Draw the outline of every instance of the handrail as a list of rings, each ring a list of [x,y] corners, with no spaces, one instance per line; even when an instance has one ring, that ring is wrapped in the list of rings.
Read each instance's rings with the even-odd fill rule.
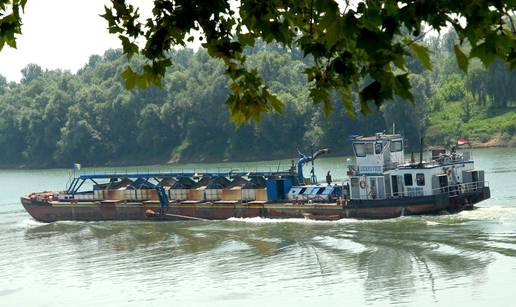
[[[436,188],[431,190],[431,193],[425,193],[423,186],[410,186],[408,187],[419,188],[424,192],[418,196],[417,192],[411,191],[400,191],[392,195],[392,193],[385,191],[385,198],[379,198],[377,192],[374,198],[369,193],[366,198],[353,198],[356,199],[363,199],[367,200],[376,199],[399,198],[405,197],[428,196],[443,194],[447,194],[453,197],[465,193],[472,192],[476,191],[485,187],[489,187],[489,181],[475,181],[477,182],[459,183],[454,185],[450,185],[443,187]]]
[[[194,169],[186,172],[182,170],[168,172],[158,171],[141,172],[137,171],[131,172],[118,171],[110,172],[96,172],[85,174],[87,173],[78,174],[76,178],[85,179],[107,179],[115,177],[117,178],[124,177],[132,178],[147,177],[154,177],[159,178],[170,177],[185,176],[190,177],[199,175],[220,176],[237,176],[235,175],[246,176],[249,174],[255,176],[283,176],[294,175],[290,170],[276,171],[271,170],[267,171],[259,171],[258,168],[254,171],[250,170],[238,170],[229,168],[225,170],[218,169],[213,171],[208,169],[200,170]]]

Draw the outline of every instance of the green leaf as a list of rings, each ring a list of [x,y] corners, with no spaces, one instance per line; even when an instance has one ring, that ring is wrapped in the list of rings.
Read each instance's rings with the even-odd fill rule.
[[[124,52],[127,55],[128,59],[131,59],[134,54],[138,53],[138,46],[130,41],[128,38],[122,35],[119,35],[119,39],[121,40]]]
[[[333,108],[332,104],[330,100],[323,100],[323,113],[326,119],[329,115],[333,109]]]
[[[402,75],[397,75],[394,79],[394,89],[396,94],[400,97],[404,99],[409,101],[414,102],[414,97],[410,91],[411,87],[411,86],[410,82],[408,78],[408,74],[400,74]]]
[[[465,73],[467,73],[468,69],[468,59],[466,55],[465,55],[457,44],[455,44],[454,47],[455,54],[459,68]]]
[[[491,40],[486,40],[486,41],[476,46],[472,47],[471,51],[470,52],[470,57],[476,57],[480,59],[486,68],[493,64],[496,60],[497,55],[496,52],[496,47],[495,43]]]
[[[369,101],[373,101],[376,102],[380,100],[381,93],[382,89],[382,87],[381,83],[375,80],[375,81],[371,83],[363,89],[361,91],[359,95],[360,98],[361,110],[362,113],[365,114],[371,113],[371,110],[368,104]]]
[[[128,67],[125,71],[121,73],[121,75],[125,80],[125,85],[127,89],[132,89],[135,87],[138,76],[131,68],[132,67]]]
[[[413,43],[408,46],[410,46],[415,57],[423,66],[425,69],[430,70],[432,69],[431,60],[430,61],[429,51],[427,47],[420,45],[416,43]]]
[[[280,114],[283,114],[283,106],[284,108],[283,102],[274,95],[270,95],[268,98],[270,104],[274,111]]]
[[[12,48],[16,48],[15,49],[17,48],[16,41],[14,37],[14,36],[11,38],[6,39],[6,43]]]
[[[346,112],[350,118],[355,119],[356,119],[356,116],[355,111],[353,106],[352,95],[352,88],[351,86],[348,86],[344,87],[339,87],[338,92],[339,95],[342,101],[342,103]]]

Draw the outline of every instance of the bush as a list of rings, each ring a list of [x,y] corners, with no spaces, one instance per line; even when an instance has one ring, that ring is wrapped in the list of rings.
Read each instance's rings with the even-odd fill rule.
[[[501,131],[503,134],[507,134],[510,138],[511,137],[516,134],[516,123],[512,122],[514,123],[509,123],[509,124],[501,128]]]

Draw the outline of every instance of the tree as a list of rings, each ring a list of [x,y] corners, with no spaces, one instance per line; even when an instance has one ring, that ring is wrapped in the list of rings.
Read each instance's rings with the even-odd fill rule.
[[[42,75],[43,71],[43,70],[39,65],[31,63],[21,70],[22,76],[21,83],[28,83]]]
[[[384,105],[383,110],[383,115],[385,119],[386,127],[390,130],[394,123],[396,131],[401,132],[408,141],[409,143],[409,147],[413,150],[419,147],[420,138],[424,136],[427,125],[427,103],[429,90],[423,76],[419,75],[412,75],[410,80],[415,92],[415,104],[408,104],[400,99],[396,99],[391,103]]]
[[[360,111],[367,114],[370,110],[369,103],[373,102],[378,106],[396,96],[413,101],[406,58],[411,55],[418,59],[427,70],[431,68],[428,49],[416,42],[430,30],[441,31],[451,24],[461,43],[453,45],[459,67],[466,72],[470,58],[479,58],[488,67],[498,58],[508,63],[512,70],[516,65],[515,27],[512,15],[516,6],[515,1],[460,1],[452,0],[390,1],[368,0],[360,1],[308,0],[242,0],[232,6],[231,1],[221,0],[210,1],[192,0],[155,0],[151,18],[141,22],[138,8],[121,0],[111,0],[112,7],[106,7],[103,17],[109,22],[109,31],[119,36],[125,53],[129,58],[136,54],[143,54],[149,61],[136,71],[129,66],[123,73],[128,89],[137,86],[144,88],[151,84],[159,85],[167,67],[173,65],[167,53],[176,46],[185,46],[187,41],[200,40],[211,56],[222,59],[226,67],[226,73],[232,80],[230,96],[227,100],[233,119],[239,122],[259,119],[261,113],[274,110],[280,112],[284,105],[266,86],[257,70],[246,66],[245,48],[253,46],[259,37],[268,43],[277,42],[288,48],[299,47],[307,57],[313,58],[313,63],[305,72],[310,82],[310,95],[315,104],[322,103],[326,115],[332,109],[331,96],[335,90],[339,95],[349,115],[354,116],[355,112],[351,97],[352,90],[359,91]],[[460,47],[467,44],[471,48],[468,55]],[[139,39],[145,42],[142,48],[138,44]]]
[[[0,76],[0,95],[4,94],[5,91],[7,87],[7,81],[5,77],[1,75]]]
[[[314,60],[305,72],[310,82],[310,96],[315,104],[322,104],[327,115],[332,109],[332,93],[338,93],[348,114],[354,117],[358,108],[363,114],[371,111],[369,103],[374,102],[377,106],[398,96],[406,100],[414,101],[409,78],[411,72],[405,61],[408,56],[416,57],[427,70],[431,68],[429,50],[417,42],[430,30],[441,31],[451,25],[457,35],[459,43],[449,41],[447,45],[453,48],[459,67],[466,73],[470,59],[479,58],[487,67],[500,58],[512,69],[516,66],[515,27],[514,14],[516,2],[495,0],[466,1],[446,0],[342,0],[242,0],[238,1],[218,0],[211,1],[195,0],[154,0],[153,16],[145,20],[140,19],[139,9],[123,0],[111,0],[112,7],[106,7],[103,17],[107,20],[110,33],[118,35],[126,55],[130,58],[136,54],[143,54],[148,61],[136,67],[129,66],[122,74],[128,88],[138,87],[145,88],[152,84],[159,86],[167,68],[173,65],[169,54],[176,47],[198,39],[211,56],[223,60],[227,75],[232,80],[231,93],[226,102],[236,122],[258,120],[263,112],[273,111],[282,112],[284,104],[266,86],[257,70],[246,66],[245,49],[253,46],[259,38],[267,43],[276,42],[291,50],[301,50],[304,56]],[[16,47],[15,35],[21,33],[20,11],[24,8],[26,0],[0,0],[0,51],[5,44]],[[360,106],[354,108],[351,92],[359,92]],[[467,47],[470,51],[466,54],[461,47]]]
[[[492,102],[491,108],[506,108],[511,101],[515,99],[516,93],[516,87],[513,85],[516,84],[516,71],[512,71],[501,61],[497,61],[488,70],[475,69],[469,74],[466,80],[466,86],[483,106],[488,96]]]
[[[261,122],[243,125],[236,129],[230,121],[231,114],[224,104],[229,94],[230,78],[224,75],[224,62],[210,57],[205,49],[183,49],[172,51],[169,56],[176,65],[167,70],[161,88],[152,86],[146,89],[125,90],[120,74],[127,64],[136,67],[144,62],[143,56],[135,56],[129,62],[121,51],[111,50],[100,56],[94,56],[75,74],[58,70],[44,70],[39,76],[26,78],[24,83],[7,83],[0,76],[0,149],[0,167],[13,166],[68,166],[76,160],[88,165],[101,165],[116,163],[142,163],[176,161],[258,160],[295,157],[298,149],[309,153],[311,143],[330,148],[334,154],[351,154],[349,135],[370,135],[383,130],[390,131],[394,121],[397,131],[403,133],[412,147],[418,147],[420,136],[425,135],[427,145],[437,145],[461,136],[489,139],[501,132],[508,137],[516,131],[512,122],[516,100],[515,75],[504,65],[495,64],[488,70],[476,70],[482,63],[475,61],[467,75],[447,68],[455,57],[453,51],[437,48],[431,54],[435,66],[432,72],[425,71],[421,64],[413,59],[406,59],[410,71],[419,72],[409,77],[414,93],[415,103],[411,104],[397,97],[380,108],[372,107],[372,112],[366,116],[359,113],[354,121],[348,115],[337,93],[331,95],[332,111],[325,120],[322,108],[313,105],[304,71],[313,64],[313,59],[302,58],[296,50],[286,50],[279,44],[259,44],[245,51],[248,67],[259,72],[272,93],[285,103],[284,114],[263,113]],[[426,39],[420,43],[441,47],[445,37],[437,37],[430,42]],[[466,130],[461,126],[467,118],[478,125]],[[359,95],[354,93],[352,97],[354,107],[360,108]],[[476,100],[484,96],[485,105],[479,105]],[[496,88],[497,84],[506,90]]]

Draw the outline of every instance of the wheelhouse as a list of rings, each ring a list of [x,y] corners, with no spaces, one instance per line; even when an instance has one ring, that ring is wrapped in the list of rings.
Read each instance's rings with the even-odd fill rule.
[[[374,136],[368,137],[355,137],[352,142],[357,164],[349,167],[348,174],[350,178],[350,199],[384,199],[402,197],[416,197],[434,195],[442,193],[454,193],[454,191],[464,191],[484,187],[484,171],[475,171],[470,150],[465,150],[461,155],[452,150],[449,154],[441,150],[437,153],[433,153],[431,161],[413,161],[405,162],[404,157],[404,141],[400,134],[390,135],[379,133]]]

